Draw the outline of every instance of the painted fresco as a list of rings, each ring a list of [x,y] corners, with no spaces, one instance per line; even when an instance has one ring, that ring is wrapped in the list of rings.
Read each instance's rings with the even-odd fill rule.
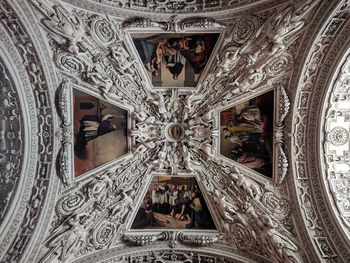
[[[74,130],[74,163],[75,177],[84,173],[121,156],[127,153],[127,111],[97,98],[74,89],[73,92]]]
[[[154,34],[150,33],[144,34],[139,33],[137,34],[131,34],[135,47],[152,83],[156,87],[195,87],[200,76],[208,62],[211,54],[217,41],[219,34],[215,33],[209,34],[179,34],[175,33],[171,34],[159,33]]]
[[[220,153],[225,156],[243,165],[267,176],[272,177],[273,144],[274,102],[274,93],[271,91],[253,99],[225,110],[220,113],[220,132],[221,136],[220,143]]]
[[[145,196],[133,222],[132,229],[216,229],[213,221],[205,201],[197,183],[195,177],[167,177],[155,176],[152,181]]]

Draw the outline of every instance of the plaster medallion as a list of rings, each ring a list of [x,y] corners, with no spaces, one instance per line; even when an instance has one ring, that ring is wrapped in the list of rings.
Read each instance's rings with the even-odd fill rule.
[[[345,128],[341,127],[336,127],[332,129],[332,130],[329,134],[329,136],[328,136],[332,144],[337,146],[338,145],[343,145],[348,142],[349,137],[349,133]]]
[[[183,125],[182,125],[178,123],[169,123],[165,128],[165,136],[166,136],[168,140],[173,141],[180,141],[184,136],[184,129]]]

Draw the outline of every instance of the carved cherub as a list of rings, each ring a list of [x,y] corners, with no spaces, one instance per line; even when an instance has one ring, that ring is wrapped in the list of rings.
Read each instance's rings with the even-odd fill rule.
[[[221,194],[218,190],[214,190],[214,200],[218,207],[218,211],[221,213],[221,217],[227,222],[232,223],[234,222],[234,218],[233,217],[236,213],[239,208],[235,206],[236,205],[232,202],[228,202],[226,199],[225,195]]]
[[[111,89],[114,83],[112,79],[108,76],[103,68],[100,64],[101,59],[101,55],[98,55],[94,57],[92,65],[88,63],[86,68],[85,75],[85,81],[97,86],[102,92],[104,96],[107,96]]]
[[[225,51],[224,56],[221,60],[219,56],[217,58],[217,66],[218,68],[216,73],[216,77],[220,77],[224,74],[227,73],[232,70],[237,63],[240,58],[239,51],[239,49],[234,50],[230,49],[229,49]]]
[[[243,175],[239,173],[236,173],[232,175],[235,182],[238,187],[239,187],[247,194],[252,198],[254,199],[258,199],[261,197],[262,193],[261,188],[258,183],[257,183],[251,179],[246,176],[243,176]]]

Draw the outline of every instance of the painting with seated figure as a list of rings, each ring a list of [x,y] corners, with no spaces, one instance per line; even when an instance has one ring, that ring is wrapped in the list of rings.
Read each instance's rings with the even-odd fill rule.
[[[272,177],[273,143],[274,103],[274,92],[271,91],[245,102],[227,109],[220,113],[220,153],[225,156],[243,165],[267,176]]]
[[[99,166],[115,159],[127,153],[127,111],[93,96],[87,94],[73,88],[74,135],[74,164],[75,176],[78,176],[91,170]]]
[[[218,33],[205,34],[163,33],[131,33],[134,45],[152,83],[154,87],[195,87],[205,67],[208,63],[212,52],[219,37]]]
[[[200,189],[194,177],[177,177],[173,176],[169,177],[158,176],[154,176],[150,184],[132,225],[131,229],[216,229],[216,228]]]

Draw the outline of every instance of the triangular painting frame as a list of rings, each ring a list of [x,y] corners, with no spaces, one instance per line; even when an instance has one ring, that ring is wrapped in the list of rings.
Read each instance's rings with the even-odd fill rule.
[[[140,191],[140,197],[135,205],[136,209],[132,213],[127,222],[125,226],[125,236],[142,235],[158,235],[167,232],[183,233],[195,235],[196,234],[213,235],[213,236],[221,234],[223,230],[220,226],[218,217],[216,213],[215,214],[217,208],[213,206],[209,199],[208,195],[204,187],[199,179],[197,174],[193,173],[181,173],[174,175],[163,173],[158,173],[154,172],[149,175],[147,182],[144,187]],[[197,185],[207,207],[210,216],[216,229],[204,229],[182,228],[131,228],[134,222],[137,214],[144,200],[146,195],[149,190],[153,177],[167,177],[190,178],[194,178]]]
[[[219,49],[223,42],[226,29],[222,27],[207,29],[199,28],[193,28],[184,30],[180,32],[165,31],[159,28],[149,27],[139,29],[141,28],[131,28],[125,30],[127,36],[126,38],[130,48],[133,55],[136,59],[139,66],[140,73],[142,77],[146,82],[146,86],[151,87],[151,90],[159,91],[173,89],[186,90],[190,91],[194,91],[198,89],[200,83],[204,81],[211,67],[217,63],[216,59]],[[132,36],[134,34],[218,34],[216,42],[212,50],[209,58],[194,87],[190,87],[162,86],[153,86],[152,81],[148,75],[147,70],[143,64],[141,60],[140,56],[134,44]]]
[[[82,181],[91,176],[104,170],[109,167],[113,167],[117,163],[121,162],[123,159],[128,158],[131,154],[131,136],[130,138],[129,133],[131,126],[131,119],[130,115],[132,108],[130,108],[126,105],[119,103],[116,101],[103,97],[99,92],[95,92],[87,89],[78,85],[70,84],[68,87],[69,101],[70,107],[70,111],[69,115],[72,120],[72,128],[71,126],[73,137],[74,135],[74,118],[73,97],[74,89],[85,94],[96,98],[112,105],[126,111],[126,149],[127,147],[126,153],[107,162],[95,167],[92,169],[83,173],[78,176],[75,175],[74,164],[75,153],[74,150],[74,136],[69,144],[71,144],[69,148],[71,152],[70,157],[71,155],[71,171],[73,171],[71,174],[72,178],[70,179],[74,182]]]
[[[279,103],[281,94],[280,88],[267,88],[257,92],[246,95],[241,96],[234,100],[234,102],[226,104],[216,109],[217,126],[219,131],[218,136],[216,139],[216,149],[218,154],[218,158],[228,164],[232,164],[236,167],[253,177],[258,179],[259,181],[263,182],[267,180],[271,182],[276,181],[276,175],[279,171],[278,162],[276,158],[278,151],[277,143],[275,137],[278,128],[276,125],[278,116],[276,112],[278,112],[280,107]],[[220,114],[224,111],[231,108],[242,104],[260,96],[261,96],[266,94],[273,91],[273,120],[272,127],[273,131],[272,138],[272,148],[273,150],[271,168],[271,177],[268,176],[244,165],[222,154],[221,149],[221,142],[222,138],[221,129],[221,118]]]

